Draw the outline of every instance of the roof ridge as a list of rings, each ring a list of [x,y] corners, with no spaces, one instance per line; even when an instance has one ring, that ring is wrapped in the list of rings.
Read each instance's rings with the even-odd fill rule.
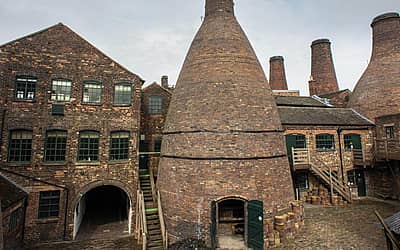
[[[37,31],[23,36],[18,38],[5,43],[0,45],[0,49],[1,48],[5,46],[18,41],[24,39],[43,33],[49,30],[58,26],[63,26],[67,27],[67,26],[60,22],[56,24],[43,29]]]
[[[167,89],[157,82],[155,80],[154,82],[143,88],[142,91],[143,91],[148,88],[154,85],[158,85],[157,86],[171,94],[173,93],[168,89]]]
[[[94,48],[97,52],[101,54],[123,69],[127,71],[138,78],[142,83],[142,85],[145,81],[145,80],[135,73],[134,73],[106,54],[101,50],[78,33],[68,26],[60,22],[59,23],[38,31],[13,40],[2,45],[0,45],[0,49],[1,48],[12,43],[40,34],[48,31],[58,26],[67,28],[69,30],[77,36],[85,43]]]
[[[364,119],[369,122],[375,125],[376,125],[375,122],[374,122],[370,120],[366,117],[361,114],[352,108],[348,108],[350,109],[359,116],[363,119]]]

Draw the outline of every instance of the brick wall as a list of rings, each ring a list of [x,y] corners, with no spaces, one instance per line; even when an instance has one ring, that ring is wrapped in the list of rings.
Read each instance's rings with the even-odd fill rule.
[[[363,115],[374,121],[376,117],[398,113],[400,109],[400,87],[399,83],[400,75],[400,18],[398,13],[386,13],[375,18],[372,24],[373,34],[373,49],[371,59],[367,68],[359,80],[351,96],[350,101],[348,106],[355,109]]]
[[[3,106],[6,110],[1,149],[1,168],[23,175],[39,179],[54,185],[48,185],[25,178],[17,178],[12,175],[13,180],[17,179],[19,184],[32,192],[29,198],[26,225],[26,237],[27,241],[54,240],[62,240],[64,233],[64,224],[67,223],[66,232],[66,239],[72,239],[74,209],[82,191],[106,183],[115,183],[127,191],[133,208],[135,208],[137,184],[137,153],[142,80],[136,75],[130,72],[102,53],[64,25],[59,24],[46,30],[2,46],[0,56],[1,79],[6,85],[1,91],[6,98]],[[27,164],[16,164],[7,162],[9,132],[14,129],[27,129],[33,131],[32,158],[31,162]],[[38,191],[55,189],[55,185],[66,186],[61,195],[61,209],[59,218],[54,221],[37,221]],[[45,137],[47,129],[58,129],[67,130],[68,136],[66,161],[61,163],[48,163],[44,161],[44,151]],[[84,130],[94,130],[100,132],[99,162],[83,163],[77,162],[77,155],[79,131]],[[52,104],[50,100],[51,82],[55,78],[65,78],[72,81],[72,94],[70,102],[65,103],[65,116],[51,116],[50,112]],[[110,132],[119,130],[130,131],[130,137],[129,160],[118,162],[109,162]],[[18,102],[14,100],[14,83],[17,75],[31,75],[37,77],[36,99],[32,102]],[[102,101],[100,105],[87,105],[82,103],[83,80],[96,80],[102,82]],[[131,105],[122,107],[113,105],[114,84],[124,82],[132,86]],[[67,209],[67,221],[64,223],[64,213]],[[66,198],[66,190],[68,190],[68,199],[65,203]]]
[[[148,145],[148,149],[151,153],[155,151],[155,141],[162,138],[162,131],[164,127],[165,119],[167,114],[172,93],[173,90],[169,88],[167,89],[163,87],[156,83],[154,83],[149,86],[143,89],[142,93],[141,106],[141,129],[140,133],[145,136],[145,140],[141,140],[140,143],[144,143]],[[162,97],[162,110],[160,114],[151,114],[148,112],[149,96],[158,96]],[[149,158],[149,166],[153,171],[156,176],[159,162],[159,155],[151,155]],[[168,84],[164,83],[165,87]],[[163,79],[165,82],[165,77]]]

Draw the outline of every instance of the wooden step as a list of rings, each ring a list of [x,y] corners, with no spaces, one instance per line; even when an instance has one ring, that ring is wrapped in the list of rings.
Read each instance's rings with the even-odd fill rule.
[[[156,230],[161,230],[161,228],[159,224],[157,225],[158,224],[153,224],[148,226],[147,227],[148,231],[151,230],[158,229]]]
[[[148,230],[148,232],[150,236],[150,238],[153,238],[158,235],[159,236],[161,237],[161,230],[153,229],[155,230]]]
[[[162,240],[159,240],[155,241],[151,241],[147,244],[147,248],[150,249],[152,247],[159,247],[161,246],[162,248],[163,244],[163,241]]]
[[[162,238],[161,234],[157,235],[149,235],[150,239],[151,242],[156,241],[161,241],[162,243]]]
[[[152,246],[147,248],[147,249],[152,250],[164,250],[164,247],[161,245],[157,246]]]

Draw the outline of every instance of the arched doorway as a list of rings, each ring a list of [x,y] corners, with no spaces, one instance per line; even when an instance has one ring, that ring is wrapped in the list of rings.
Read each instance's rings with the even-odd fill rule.
[[[74,239],[80,240],[85,239],[90,239],[119,236],[130,233],[130,224],[131,202],[126,192],[118,187],[110,185],[102,185],[94,188],[86,192],[80,199],[75,208],[74,215]]]

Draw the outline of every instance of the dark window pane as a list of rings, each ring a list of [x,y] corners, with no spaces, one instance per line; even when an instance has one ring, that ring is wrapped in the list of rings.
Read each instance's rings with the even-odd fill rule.
[[[15,98],[18,100],[34,100],[35,98],[35,94],[37,79],[34,77],[28,77],[20,76],[16,78],[15,89]]]
[[[330,134],[321,134],[316,136],[316,145],[318,150],[333,150],[335,149],[334,136]]]
[[[60,191],[43,191],[45,192],[40,192],[39,205],[39,211],[38,215],[40,219],[46,218],[57,217],[58,217],[59,213],[59,211]]]
[[[98,132],[90,131],[83,131],[81,132],[80,133],[79,140],[78,161],[98,161],[99,153],[99,134]]]
[[[67,136],[67,131],[48,131],[47,134],[46,138],[45,153],[45,160],[50,162],[59,161],[65,161],[66,144]]]
[[[110,149],[110,160],[124,160],[129,159],[129,141],[130,137],[129,132],[113,132],[112,134],[111,132]]]
[[[162,97],[160,96],[151,96],[149,97],[148,110],[149,114],[161,114],[162,112]]]
[[[8,153],[9,151],[8,159],[9,161],[14,162],[29,162],[31,159],[32,136],[32,132],[30,131],[16,130],[11,132]]]

